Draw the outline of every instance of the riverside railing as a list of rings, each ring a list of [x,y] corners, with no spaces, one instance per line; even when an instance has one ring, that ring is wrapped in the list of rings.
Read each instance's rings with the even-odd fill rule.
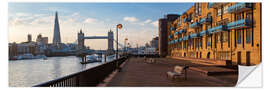
[[[120,65],[127,59],[126,57],[122,57],[117,60],[114,60],[92,68],[85,70],[66,76],[53,80],[43,83],[33,86],[36,87],[84,87],[95,86],[100,83],[103,82],[104,79],[115,70],[117,69],[117,66],[115,65]]]

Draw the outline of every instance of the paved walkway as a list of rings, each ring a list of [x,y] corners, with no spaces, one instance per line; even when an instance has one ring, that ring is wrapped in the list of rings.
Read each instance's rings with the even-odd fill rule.
[[[189,70],[187,72],[188,75],[187,80],[184,80],[184,77],[182,77],[178,80],[173,81],[168,79],[166,76],[166,72],[168,71],[172,71],[173,70],[175,65],[181,65],[181,66],[185,65],[189,65],[193,67],[214,67],[201,64],[195,63],[190,62],[192,61],[184,60],[180,60],[164,58],[158,58],[156,63],[152,64],[145,63],[143,59],[144,58],[132,58],[127,61],[123,67],[122,71],[115,74],[111,79],[106,86],[122,87],[129,86],[141,87],[146,86],[151,86],[149,87],[158,86],[162,86],[160,87],[169,86],[176,86],[174,87],[181,86],[220,86],[224,87],[229,86],[233,86],[236,84],[238,75],[236,74],[212,76],[208,76],[200,74],[200,73],[195,71]]]

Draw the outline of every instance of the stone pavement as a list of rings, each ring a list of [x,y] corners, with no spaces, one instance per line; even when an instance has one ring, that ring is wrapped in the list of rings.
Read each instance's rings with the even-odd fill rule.
[[[209,76],[200,74],[200,72],[195,71],[188,69],[187,74],[187,80],[184,80],[184,76],[179,79],[174,81],[167,78],[166,75],[167,71],[173,71],[175,65],[179,65],[181,66],[188,65],[192,67],[205,67],[203,68],[210,67],[216,67],[203,64],[194,63],[190,62],[192,61],[175,59],[165,58],[157,58],[157,62],[152,64],[146,63],[144,62],[143,58],[131,58],[127,61],[126,61],[124,66],[123,67],[121,72],[114,73],[114,75],[109,75],[111,76],[109,80],[106,85],[101,86],[118,87],[166,87],[171,86],[175,87],[186,86],[191,87],[195,86],[206,87],[214,86],[223,87],[234,86],[237,82],[238,76],[237,74],[219,75]]]

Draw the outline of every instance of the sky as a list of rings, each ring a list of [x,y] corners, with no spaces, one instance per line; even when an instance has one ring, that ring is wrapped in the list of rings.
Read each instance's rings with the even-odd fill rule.
[[[58,15],[60,26],[61,39],[62,43],[74,43],[77,39],[77,34],[81,28],[85,34],[85,36],[106,36],[108,31],[111,30],[115,32],[115,28],[117,24],[123,24],[123,28],[119,32],[119,42],[123,44],[125,38],[128,38],[128,42],[134,47],[138,44],[140,46],[144,45],[158,35],[158,19],[163,18],[167,14],[181,14],[187,10],[192,7],[193,3],[26,3],[10,2],[8,5],[8,33],[9,42],[17,42],[15,43],[26,42],[28,33],[32,35],[32,40],[35,41],[38,34],[49,38],[49,43],[52,43],[53,35],[53,29],[55,14],[56,10],[58,13]],[[107,48],[107,40],[102,40],[85,40],[85,45],[93,49],[102,49]],[[116,34],[113,35],[116,36]]]

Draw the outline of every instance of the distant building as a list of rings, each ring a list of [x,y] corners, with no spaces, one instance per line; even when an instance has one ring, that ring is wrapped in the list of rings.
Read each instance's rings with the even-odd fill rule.
[[[17,44],[15,43],[9,43],[9,59],[12,59],[13,57],[18,55],[17,50]]]
[[[27,42],[32,42],[32,35],[30,34],[28,34],[27,38]]]
[[[154,48],[158,49],[158,39],[160,38],[156,37],[154,38],[150,41],[150,46]]]
[[[167,56],[168,52],[168,27],[169,29],[168,25],[174,21],[176,19],[178,19],[176,18],[180,16],[176,14],[167,14],[169,15],[165,16],[165,18],[159,19],[159,28],[158,26],[159,32],[158,30],[159,34],[159,40],[158,38],[159,42],[158,40],[159,46],[158,45],[159,54],[162,58],[163,57]]]
[[[37,37],[36,42],[39,43],[46,45],[48,44],[48,37],[42,37],[42,35],[40,33]]]
[[[35,55],[36,45],[36,43],[34,42],[24,42],[16,45],[17,49],[17,53],[21,55],[24,54],[31,54]]]
[[[58,45],[56,44],[61,43],[61,40],[60,29],[58,17],[58,13],[56,11],[55,15],[55,19],[54,28],[53,43],[54,45]]]

